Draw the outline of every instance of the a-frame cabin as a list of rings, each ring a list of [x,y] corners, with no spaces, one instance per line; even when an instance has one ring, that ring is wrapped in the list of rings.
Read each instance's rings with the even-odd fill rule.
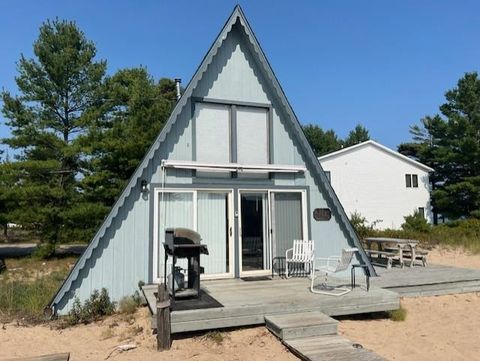
[[[154,283],[161,279],[163,271],[163,233],[167,227],[187,227],[199,231],[211,254],[201,257],[205,271],[204,278],[231,278],[271,273],[272,258],[283,255],[295,239],[315,240],[315,257],[337,255],[346,247],[358,247],[360,251],[357,256],[370,267],[370,273],[375,274],[345,213],[304,135],[300,125],[252,30],[241,9],[237,6],[218,35],[175,107],[169,119],[96,234],[51,302],[52,311],[59,314],[68,312],[76,295],[83,301],[96,289],[107,288],[114,302],[137,291],[139,281]]]

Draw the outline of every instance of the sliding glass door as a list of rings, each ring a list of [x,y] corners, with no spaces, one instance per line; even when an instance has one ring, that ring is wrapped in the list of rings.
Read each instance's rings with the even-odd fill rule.
[[[240,192],[240,216],[241,260],[241,273],[247,273],[249,272],[254,273],[263,272],[270,269],[270,244],[268,234],[268,192]]]
[[[184,227],[196,230],[202,236],[202,242],[208,246],[209,255],[201,255],[201,265],[204,269],[203,278],[220,278],[233,277],[236,271],[241,277],[270,274],[275,257],[284,257],[286,249],[291,248],[295,239],[308,239],[308,230],[306,212],[306,192],[302,190],[240,190],[236,193],[238,209],[233,210],[233,190],[223,189],[157,189],[155,193],[154,258],[154,280],[159,282],[163,277],[164,255],[163,245],[165,229],[172,227]],[[234,247],[235,232],[238,232],[238,245]],[[234,219],[238,220],[238,229],[234,228]],[[182,267],[187,266],[180,259],[178,265]]]
[[[183,227],[196,230],[202,236],[202,243],[207,245],[210,254],[201,256],[201,265],[204,269],[204,277],[226,277],[233,276],[233,222],[232,191],[226,190],[157,190],[155,194],[156,210],[156,229],[154,243],[154,251],[156,256],[154,260],[155,280],[161,280],[163,276],[164,264],[164,250],[163,246],[165,229],[175,227]],[[178,260],[177,265],[186,269],[186,262]]]
[[[229,197],[230,193],[224,192],[215,192],[199,191],[197,195],[197,229],[209,250],[209,255],[202,258],[202,264],[205,269],[205,274],[229,274],[231,270],[230,259],[230,236],[229,234],[231,226],[229,220]]]
[[[306,214],[306,193],[302,190],[281,190],[275,191],[269,190],[259,191],[239,190],[239,205],[240,211],[239,224],[240,248],[239,246],[240,276],[270,274],[272,267],[272,262],[277,257],[285,257],[285,250],[291,248],[295,239],[308,239],[308,230]]]

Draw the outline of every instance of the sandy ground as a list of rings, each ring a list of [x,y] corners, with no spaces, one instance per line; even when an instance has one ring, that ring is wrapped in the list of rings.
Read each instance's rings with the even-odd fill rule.
[[[7,358],[32,356],[60,352],[70,352],[73,360],[104,360],[110,355],[109,360],[213,360],[297,360],[294,356],[273,336],[263,327],[247,328],[225,332],[194,335],[181,339],[174,339],[171,351],[158,353],[155,349],[155,337],[150,332],[148,311],[144,308],[139,310],[133,317],[116,316],[88,325],[83,325],[61,330],[53,328],[51,324],[31,327],[19,326],[15,323],[4,324],[0,329],[0,360]],[[407,311],[407,319],[402,322],[395,322],[388,319],[375,319],[341,320],[339,327],[340,333],[385,357],[390,360],[423,360],[427,361],[458,360],[480,360],[480,293],[470,294],[402,299],[402,305]],[[472,255],[456,250],[434,249],[429,253],[429,262],[480,269],[480,255]],[[112,352],[117,345],[134,344],[137,348],[123,353]]]
[[[475,255],[460,249],[437,248],[430,250],[428,256],[428,262],[434,264],[438,264],[457,267],[469,268],[476,269],[480,269],[480,254]]]
[[[402,307],[407,310],[407,319],[402,322],[395,322],[388,319],[353,320],[344,320],[340,322],[339,329],[340,333],[385,357],[390,360],[422,360],[426,361],[459,360],[480,360],[480,293],[465,294],[430,297],[406,298],[401,299]],[[460,250],[437,249],[431,250],[428,256],[429,262],[446,265],[480,269],[480,255],[472,255]]]
[[[62,330],[56,330],[44,325],[31,327],[18,326],[13,323],[6,324],[0,331],[0,360],[6,358],[36,356],[46,354],[65,352],[71,352],[71,360],[104,360],[110,355],[109,360],[129,360],[133,361],[152,360],[202,360],[206,361],[235,360],[276,360],[280,361],[297,360],[272,334],[263,327],[247,328],[226,332],[219,332],[196,335],[181,339],[173,339],[172,350],[161,352],[156,352],[156,338],[151,334],[148,309],[144,308],[135,313],[134,320],[124,316],[115,316],[93,324],[77,326]],[[112,352],[117,345],[134,344],[136,348],[129,351],[120,353],[116,351]]]

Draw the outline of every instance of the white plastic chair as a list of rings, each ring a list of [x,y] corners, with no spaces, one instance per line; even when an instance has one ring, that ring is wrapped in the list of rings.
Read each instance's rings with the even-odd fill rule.
[[[353,256],[358,250],[357,248],[342,249],[342,256],[319,257],[314,260],[311,281],[311,292],[314,293],[335,296],[341,296],[351,291],[352,290],[345,287],[339,287],[327,286],[328,276],[345,270],[348,268],[352,260]],[[314,288],[314,282],[317,277],[315,275],[317,271],[321,273],[325,277],[324,281],[320,286],[324,289],[320,290]]]
[[[289,264],[295,264],[299,265],[303,264],[304,270],[305,272],[309,266],[308,272],[312,272],[313,268],[314,252],[314,240],[308,240],[307,241],[301,240],[294,240],[292,248],[286,250],[285,255],[285,270],[286,278],[289,278]]]

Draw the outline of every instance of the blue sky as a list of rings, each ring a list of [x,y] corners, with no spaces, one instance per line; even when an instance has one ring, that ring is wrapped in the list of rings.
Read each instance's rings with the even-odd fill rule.
[[[374,139],[392,148],[409,139],[409,125],[417,123],[423,116],[436,113],[446,90],[452,88],[465,72],[480,70],[480,25],[479,21],[480,3],[475,1],[409,0],[395,1],[235,1],[223,0],[183,1],[92,1],[35,1],[1,0],[0,5],[0,88],[15,91],[16,62],[21,54],[32,56],[32,43],[37,38],[39,25],[48,18],[57,17],[74,21],[98,47],[98,57],[107,60],[109,74],[126,67],[145,66],[154,77],[180,77],[187,83],[236,3],[240,3],[296,113],[302,123],[316,123],[325,129],[333,129],[343,138],[358,122],[367,127]],[[0,115],[0,137],[8,136],[9,131]]]

